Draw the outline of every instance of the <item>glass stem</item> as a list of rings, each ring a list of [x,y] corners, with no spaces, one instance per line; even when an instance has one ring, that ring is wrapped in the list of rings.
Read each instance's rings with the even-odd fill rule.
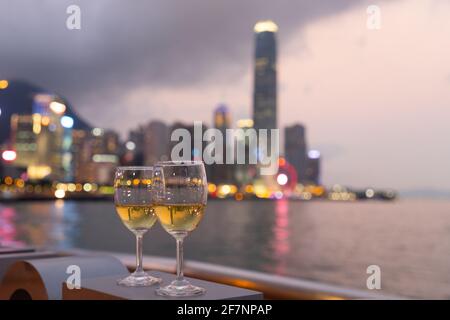
[[[136,234],[136,268],[135,273],[142,273],[143,271],[143,235],[141,234]]]
[[[177,237],[176,239],[177,253],[177,257],[176,255],[177,261],[177,275],[176,280],[179,281],[183,281],[184,277],[183,270],[183,246],[184,238],[182,237]]]

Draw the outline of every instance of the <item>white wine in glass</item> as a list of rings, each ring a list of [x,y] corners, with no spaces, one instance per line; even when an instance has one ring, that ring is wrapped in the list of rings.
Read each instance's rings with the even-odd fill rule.
[[[149,275],[143,269],[143,236],[155,223],[157,219],[154,208],[152,184],[153,167],[118,167],[116,170],[114,185],[115,190],[114,199],[117,213],[125,226],[136,235],[136,271],[123,279],[118,280],[119,285],[132,287],[145,286],[149,286],[161,282],[161,279]]]
[[[191,232],[197,227],[203,217],[205,205],[201,204],[170,204],[166,205],[158,205],[154,208],[157,213],[160,223],[165,230],[169,233]]]
[[[120,218],[124,224],[130,231],[135,232],[144,232],[150,229],[155,223],[157,219],[154,208],[152,204],[148,205],[124,205],[116,204],[116,210]]]
[[[163,228],[176,239],[177,251],[177,274],[176,279],[166,286],[160,288],[156,290],[157,295],[176,297],[186,297],[200,295],[206,293],[205,289],[192,284],[184,278],[183,271],[183,245],[185,237],[197,227],[203,217],[207,201],[207,179],[203,162],[197,161],[173,161],[171,162],[160,162],[155,165],[153,180],[154,186],[154,193],[155,211],[159,221]]]

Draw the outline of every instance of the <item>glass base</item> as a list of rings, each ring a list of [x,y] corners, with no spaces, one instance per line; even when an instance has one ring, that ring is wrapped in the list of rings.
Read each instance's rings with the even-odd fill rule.
[[[206,293],[206,290],[203,288],[195,286],[191,284],[186,280],[175,280],[167,286],[156,289],[156,293],[161,296],[178,297],[183,297],[196,296],[201,295]]]
[[[117,281],[117,284],[121,286],[132,287],[139,287],[150,286],[161,283],[163,279],[151,276],[145,272],[135,272],[124,278]]]

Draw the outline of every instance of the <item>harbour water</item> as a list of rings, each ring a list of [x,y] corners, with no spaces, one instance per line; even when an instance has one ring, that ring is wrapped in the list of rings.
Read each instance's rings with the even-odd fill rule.
[[[302,202],[281,201],[210,201],[204,218],[199,227],[186,239],[185,250],[186,258],[206,262],[311,280],[353,288],[366,289],[367,270],[368,265],[378,265],[381,269],[381,293],[421,298],[450,298],[450,200],[401,200],[390,202],[324,202],[320,201]],[[86,202],[65,201],[7,203],[0,204],[0,244],[5,245],[31,245],[61,248],[80,248],[96,250],[134,253],[134,235],[124,227],[116,214],[112,203],[106,201]],[[144,254],[175,257],[175,242],[158,224],[144,237]]]

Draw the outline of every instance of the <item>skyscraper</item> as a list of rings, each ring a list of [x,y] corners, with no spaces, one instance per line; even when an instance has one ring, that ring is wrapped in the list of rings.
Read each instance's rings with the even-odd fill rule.
[[[218,129],[222,133],[223,139],[223,143],[221,146],[217,145],[215,150],[221,158],[223,163],[216,163],[211,165],[210,168],[211,175],[210,176],[210,180],[215,183],[229,183],[233,182],[234,177],[233,176],[234,168],[234,164],[226,164],[226,158],[228,150],[228,145],[229,141],[227,141],[226,136],[226,130],[231,128],[231,119],[230,112],[227,106],[221,103],[214,111],[213,120],[215,129]]]
[[[254,129],[277,129],[277,91],[276,40],[276,33],[278,29],[277,25],[273,22],[269,20],[256,23],[254,30],[256,39],[255,48],[254,73],[253,111]]]
[[[225,136],[225,130],[229,128],[230,128],[231,124],[230,114],[229,110],[227,106],[223,104],[220,104],[214,111],[214,127],[220,130]]]
[[[305,130],[304,125],[297,124],[285,128],[285,157],[288,162],[296,169],[299,182],[305,183],[307,179],[306,175],[307,167],[308,163],[306,138],[305,137]]]
[[[250,163],[250,154],[256,150],[250,150],[250,139],[247,134],[250,129],[253,129],[253,119],[241,119],[236,122],[236,125],[239,130],[236,136],[236,142],[237,150],[245,150],[245,159],[246,159],[244,164],[236,164],[235,167],[235,174],[234,174],[236,182],[239,186],[251,183],[254,179],[256,175],[256,165]]]
[[[36,152],[37,148],[36,139],[36,135],[33,131],[33,117],[30,115],[23,115],[13,114],[11,117],[11,140],[13,149],[17,152],[17,157],[14,163],[15,166],[23,168],[26,170],[32,164],[36,163]]]
[[[321,156],[319,151],[315,150],[310,150],[308,153],[307,164],[306,175],[306,179],[308,183],[310,183],[318,185],[320,184],[320,162]]]
[[[144,141],[143,146],[144,161],[145,165],[153,165],[160,161],[165,161],[169,160],[170,155],[170,151],[168,147],[170,141],[169,128],[166,124],[160,121],[152,121],[145,127],[144,132]]]
[[[131,130],[129,133],[127,144],[129,142],[133,143],[134,148],[130,152],[131,157],[127,163],[128,165],[139,166],[144,165],[145,159],[145,145],[146,147],[145,141],[146,127],[141,125],[135,129]]]
[[[73,118],[65,115],[66,110],[66,106],[59,97],[49,94],[36,94],[33,98],[32,115],[27,115],[13,114],[11,117],[11,138],[12,144],[17,153],[17,158],[13,165],[27,171],[29,178],[33,180],[47,179],[62,180],[69,180],[72,174],[70,150],[72,142],[72,127],[74,122]]]
[[[76,172],[75,179],[78,182],[93,182],[101,184],[112,184],[115,169],[118,164],[119,141],[119,137],[116,132],[109,130],[106,131],[99,128],[95,128],[85,137],[84,137],[80,147],[80,154],[76,161],[81,161],[76,165],[80,170]]]

